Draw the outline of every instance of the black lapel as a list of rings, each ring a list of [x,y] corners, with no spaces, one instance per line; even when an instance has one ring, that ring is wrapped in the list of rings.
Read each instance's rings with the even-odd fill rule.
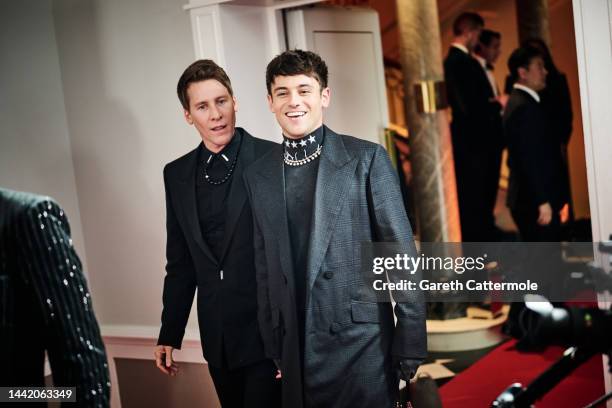
[[[217,260],[210,248],[203,239],[200,227],[197,210],[196,189],[195,181],[197,164],[198,148],[196,148],[184,158],[182,173],[182,178],[177,181],[177,189],[178,195],[177,200],[181,203],[184,213],[186,224],[198,245],[214,264],[217,264]]]
[[[232,176],[232,182],[227,202],[228,207],[226,217],[222,254],[220,264],[222,265],[227,253],[229,246],[237,225],[237,222],[246,202],[247,195],[242,176],[245,167],[249,165],[254,160],[254,145],[250,135],[240,127],[236,130],[242,133],[242,138],[237,160],[236,167]]]
[[[254,198],[260,202],[260,206],[265,209],[265,214],[269,225],[272,227],[273,235],[272,239],[277,239],[280,253],[280,260],[283,272],[290,288],[295,288],[289,234],[286,203],[283,155],[283,149],[282,145],[276,145],[258,163],[257,173],[260,176],[256,182]]]
[[[307,289],[309,294],[318,274],[341,208],[355,172],[358,161],[356,157],[351,157],[347,151],[341,137],[326,127],[324,145],[320,159],[317,179],[309,245],[308,268],[307,274],[308,284]]]

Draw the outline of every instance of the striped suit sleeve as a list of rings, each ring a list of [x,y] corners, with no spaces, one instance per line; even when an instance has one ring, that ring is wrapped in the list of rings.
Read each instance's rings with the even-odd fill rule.
[[[22,267],[24,278],[31,286],[35,292],[44,321],[46,337],[46,348],[56,386],[77,386],[76,394],[78,406],[89,407],[109,407],[110,382],[105,350],[93,309],[92,300],[79,258],[72,244],[69,223],[62,209],[50,199],[39,201],[26,208],[17,218],[17,243],[22,252]]]

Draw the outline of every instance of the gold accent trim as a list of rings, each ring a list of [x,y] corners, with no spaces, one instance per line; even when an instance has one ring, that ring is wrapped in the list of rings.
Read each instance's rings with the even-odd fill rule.
[[[416,101],[417,111],[421,113],[434,113],[440,110],[444,109],[448,106],[447,102],[445,84],[443,81],[435,81],[429,80],[427,81],[419,81],[414,86],[414,90]]]

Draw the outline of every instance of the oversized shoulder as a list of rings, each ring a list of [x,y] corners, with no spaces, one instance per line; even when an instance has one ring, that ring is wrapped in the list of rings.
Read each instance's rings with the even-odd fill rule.
[[[182,170],[185,166],[189,166],[191,162],[195,163],[200,145],[198,144],[194,149],[174,160],[168,163],[164,166],[163,173],[165,178],[177,176]]]
[[[374,155],[378,153],[384,153],[386,152],[382,145],[350,135],[331,133],[328,137],[336,137],[340,139],[344,145],[346,149],[348,154],[354,157],[363,158],[370,158]]]
[[[536,101],[532,97],[525,92],[517,89],[513,89],[508,100],[507,105],[504,111],[504,120],[508,121],[507,120],[511,118],[521,116],[526,114],[535,113],[538,109],[538,105]]]
[[[254,147],[256,153],[264,153],[270,150],[275,146],[280,146],[280,144],[267,140],[256,137],[245,131],[244,131],[243,135],[244,139],[243,138],[243,143],[251,143]]]
[[[64,218],[64,212],[58,203],[51,197],[32,193],[3,189],[0,188],[0,207],[3,213],[2,218],[10,222],[36,221],[39,218],[45,218],[54,216]]]

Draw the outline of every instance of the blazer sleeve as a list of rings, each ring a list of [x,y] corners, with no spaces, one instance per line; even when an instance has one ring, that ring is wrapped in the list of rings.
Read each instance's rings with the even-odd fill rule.
[[[372,158],[369,174],[368,187],[368,198],[375,240],[379,242],[399,242],[406,253],[416,255],[416,251],[413,234],[405,211],[397,176],[386,152],[379,144]],[[402,359],[422,359],[426,357],[427,349],[425,318],[425,304],[423,294],[419,291],[406,293],[396,304],[394,310],[397,320],[393,339],[392,352],[394,357]],[[394,281],[403,278],[397,275],[389,275],[389,280]],[[420,275],[416,275],[412,278],[420,279]]]
[[[280,356],[274,341],[271,304],[269,294],[269,287],[268,270],[265,252],[264,239],[256,214],[252,192],[249,180],[245,171],[244,179],[249,201],[253,210],[253,228],[254,256],[257,290],[257,313],[260,330],[264,347],[264,352],[267,358],[278,360]]]
[[[163,309],[161,319],[161,328],[158,340],[158,345],[165,345],[180,349],[192,305],[196,287],[195,268],[182,230],[177,220],[171,196],[166,166],[164,170],[164,179],[166,194],[166,226],[167,232],[166,255],[166,276],[164,280],[163,297]]]
[[[37,298],[47,333],[46,348],[56,386],[76,386],[77,406],[90,407],[109,406],[110,384],[107,361],[104,345],[94,313],[91,297],[78,255],[72,245],[69,223],[62,209],[52,200],[42,200],[30,206],[17,217],[17,241],[23,253],[25,278],[30,282]]]

